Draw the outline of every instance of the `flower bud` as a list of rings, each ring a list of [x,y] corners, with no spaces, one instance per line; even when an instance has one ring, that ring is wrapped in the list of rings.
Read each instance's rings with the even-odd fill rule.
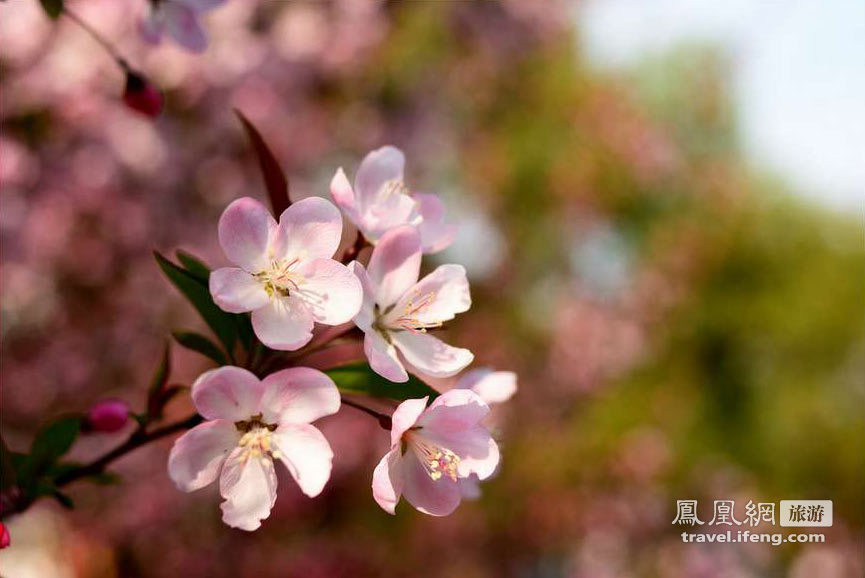
[[[7,527],[0,521],[0,550],[9,546],[11,542],[9,533]]]
[[[95,404],[87,413],[84,426],[84,429],[89,432],[110,433],[116,432],[122,429],[130,419],[130,409],[126,402],[119,400],[104,400]]]
[[[163,96],[144,76],[131,70],[127,70],[126,84],[123,96],[124,103],[130,108],[150,117],[156,117],[161,113],[163,106]]]

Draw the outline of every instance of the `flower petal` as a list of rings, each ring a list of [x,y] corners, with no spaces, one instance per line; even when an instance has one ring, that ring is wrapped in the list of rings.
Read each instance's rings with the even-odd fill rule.
[[[352,261],[348,266],[349,270],[359,279],[363,294],[361,306],[358,313],[354,319],[355,324],[362,330],[366,332],[370,330],[374,319],[375,295],[375,290],[363,265],[357,261]]]
[[[229,454],[237,445],[240,435],[233,423],[228,420],[215,420],[205,422],[189,430],[176,440],[169,455],[168,466],[169,476],[181,491],[190,492],[211,484],[218,476],[221,466]]]
[[[273,434],[272,441],[280,453],[280,457],[297,483],[303,493],[310,497],[314,497],[321,493],[330,476],[332,464],[333,453],[329,444],[323,434],[314,426],[307,424],[289,424],[279,426]]]
[[[221,215],[218,226],[219,242],[229,260],[251,273],[257,273],[264,270],[269,266],[268,249],[271,236],[276,231],[276,223],[268,210],[261,203],[247,197],[234,200]]]
[[[469,365],[473,360],[474,356],[469,350],[450,346],[430,334],[406,331],[391,333],[395,345],[402,354],[407,362],[422,373],[435,377],[451,377]]]
[[[463,499],[475,500],[480,498],[482,494],[480,488],[480,481],[476,475],[473,474],[465,478],[459,478],[458,481]]]
[[[421,224],[422,219],[418,210],[418,203],[411,197],[406,194],[393,192],[383,192],[375,202],[366,206],[360,216],[359,226],[367,239],[374,244],[377,244],[381,237],[390,230],[402,225],[408,225],[417,226]]]
[[[209,278],[209,288],[214,301],[219,307],[225,311],[233,313],[242,313],[252,311],[267,304],[270,298],[263,286],[254,276],[242,268],[219,268],[212,272]]]
[[[369,277],[376,290],[376,302],[383,311],[395,303],[410,287],[416,283],[419,275],[422,254],[420,238],[415,228],[408,226],[403,226],[390,231],[383,236],[373,251],[368,268]]]
[[[422,219],[419,227],[424,253],[429,254],[435,253],[444,249],[451,245],[456,235],[457,227],[452,225],[444,224],[444,205],[439,197],[433,194],[417,194],[412,195],[418,204],[418,209]]]
[[[272,298],[267,305],[252,312],[252,324],[256,335],[264,344],[273,349],[292,351],[298,349],[308,343],[312,337],[312,330],[314,323],[312,314],[302,299],[291,296],[287,298]]]
[[[194,52],[203,52],[207,46],[207,38],[197,19],[196,12],[189,7],[175,2],[166,2],[158,8],[165,13],[165,29],[167,34],[183,47]]]
[[[343,169],[339,168],[332,179],[330,185],[330,191],[336,205],[348,214],[352,220],[356,222],[357,210],[355,195],[354,191]]]
[[[193,401],[199,413],[207,419],[223,419],[232,421],[245,420],[259,412],[262,389],[261,383],[256,376],[246,369],[232,366],[225,366],[203,373],[193,384],[191,393]]]
[[[375,372],[389,380],[394,382],[401,383],[408,381],[408,374],[399,359],[395,347],[389,343],[375,330],[371,330],[365,333],[364,346],[364,350],[371,367]]]
[[[324,258],[331,259],[340,244],[343,226],[340,212],[331,202],[319,197],[308,197],[289,206],[280,217],[273,245],[274,256],[289,260],[298,259],[302,261],[307,259]]]
[[[143,39],[149,43],[153,44],[157,44],[161,41],[164,25],[164,15],[160,11],[155,9],[148,3],[148,14],[142,18],[139,23],[139,31]]]
[[[466,477],[474,473],[482,480],[489,478],[497,469],[500,458],[500,454],[498,446],[488,430],[479,424],[464,430],[459,431],[453,430],[448,431],[439,429],[434,431],[423,429],[423,435],[437,445],[448,448],[460,457],[459,468],[459,477]]]
[[[404,460],[403,467],[404,476],[403,495],[415,508],[424,513],[435,516],[443,516],[448,515],[454,511],[461,501],[460,485],[446,476],[441,477],[437,480],[432,480],[419,460],[407,456]]]
[[[292,295],[304,300],[316,322],[329,325],[338,325],[352,320],[360,309],[363,297],[363,292],[359,279],[346,266],[332,259],[321,258],[302,262],[296,269],[303,276],[303,280]]]
[[[283,424],[292,423],[307,424],[322,417],[336,413],[340,406],[340,395],[332,379],[320,371],[305,367],[294,367],[275,372],[267,376],[263,381],[264,390],[261,405],[264,422]]]
[[[385,323],[391,326],[399,325],[395,321],[409,309],[413,310],[412,317],[423,325],[433,325],[453,319],[456,314],[467,311],[472,304],[465,270],[461,265],[447,264],[438,267],[408,290],[400,299],[397,304],[387,317]]]
[[[391,418],[392,422],[391,433],[391,443],[392,447],[399,448],[401,439],[405,432],[415,425],[425,410],[428,397],[405,400],[394,411]]]
[[[395,447],[382,458],[374,470],[372,484],[373,496],[376,502],[388,513],[395,514],[395,508],[402,494],[403,480],[401,468],[402,457],[401,447]]]
[[[463,389],[453,389],[446,392],[435,399],[427,411],[418,422],[426,430],[438,433],[447,434],[451,432],[461,432],[471,429],[489,414],[489,407],[474,391]]]
[[[277,480],[272,460],[268,457],[245,457],[246,448],[236,447],[227,458],[220,477],[220,493],[225,500],[221,505],[223,520],[229,526],[249,531],[256,530],[261,524],[261,520],[268,518],[276,499]]]
[[[493,371],[488,368],[480,368],[467,372],[461,376],[455,387],[461,389],[470,389],[480,396],[487,404],[502,403],[511,398],[517,390],[517,377],[514,372],[504,371]]]
[[[384,146],[367,154],[359,166],[355,179],[355,187],[360,207],[365,207],[375,201],[383,185],[389,181],[403,181],[405,157],[400,150],[392,146]]]

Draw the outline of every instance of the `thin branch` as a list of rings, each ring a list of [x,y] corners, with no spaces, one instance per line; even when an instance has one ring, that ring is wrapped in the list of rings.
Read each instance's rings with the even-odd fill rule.
[[[356,402],[351,401],[343,396],[342,399],[342,404],[350,406],[376,418],[379,422],[382,428],[389,430],[392,428],[392,420],[390,416],[378,412]]]
[[[92,26],[75,13],[65,6],[62,8],[62,13],[86,32],[106,51],[124,72],[129,72],[130,68],[127,62],[119,53],[112,43],[108,40]]]
[[[140,429],[133,433],[123,444],[92,462],[70,471],[55,480],[57,487],[61,487],[79,479],[98,474],[104,471],[106,467],[119,458],[139,447],[148,443],[175,433],[189,429],[200,423],[203,419],[199,415],[195,414],[177,422],[146,432]]]

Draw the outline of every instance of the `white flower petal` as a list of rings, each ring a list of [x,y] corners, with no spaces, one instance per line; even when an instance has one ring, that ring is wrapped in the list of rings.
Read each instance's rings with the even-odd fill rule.
[[[206,486],[216,480],[223,463],[231,451],[237,446],[240,436],[233,422],[226,420],[215,420],[205,422],[189,430],[176,440],[169,455],[168,466],[169,476],[181,491],[191,492]]]
[[[255,277],[243,269],[239,268],[221,268],[212,272],[209,278],[209,289],[215,303],[225,311],[233,313],[242,313],[251,311],[264,306],[268,303],[270,298],[263,286]]]
[[[267,376],[263,381],[264,390],[262,398],[261,407],[264,421],[268,423],[286,424],[290,423],[301,424],[310,423],[322,417],[336,413],[340,406],[340,394],[332,379],[320,371],[305,367],[294,367],[275,372]]]
[[[302,299],[291,296],[285,298],[272,298],[266,306],[252,312],[252,324],[256,335],[264,344],[273,349],[290,351],[298,349],[310,341],[314,324],[313,316]]]
[[[272,460],[267,456],[257,457],[246,456],[246,449],[238,447],[227,458],[220,477],[220,493],[225,500],[221,505],[223,520],[229,526],[249,531],[254,530],[261,526],[261,521],[268,517],[276,499],[277,480]]]
[[[451,377],[469,365],[473,360],[474,356],[468,349],[456,348],[446,344],[437,338],[427,333],[402,331],[391,333],[393,342],[408,363],[422,373],[435,377]]]
[[[329,479],[331,473],[333,453],[329,444],[321,432],[313,426],[306,424],[288,424],[279,426],[273,434],[272,441],[280,453],[280,459],[286,466],[303,493],[310,497],[314,497],[320,494]]]
[[[232,366],[225,366],[205,372],[193,384],[191,393],[193,401],[199,413],[207,419],[223,419],[233,421],[244,420],[255,414],[259,413],[260,402],[262,393],[262,385],[256,376],[246,369]]]

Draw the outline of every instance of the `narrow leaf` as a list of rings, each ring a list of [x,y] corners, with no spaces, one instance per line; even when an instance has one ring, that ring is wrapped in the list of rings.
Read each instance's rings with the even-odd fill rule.
[[[197,333],[184,331],[173,331],[172,336],[181,346],[201,354],[209,358],[221,366],[228,364],[226,357],[217,345],[204,336]]]
[[[224,346],[229,354],[233,349],[237,331],[237,323],[234,315],[222,311],[212,300],[207,283],[188,271],[176,265],[157,252],[153,252],[161,269],[172,283],[193,305]]]
[[[408,383],[394,383],[378,375],[368,365],[360,363],[331,369],[326,372],[334,381],[341,393],[353,395],[364,395],[392,399],[399,401],[421,398],[427,396],[432,400],[439,396],[438,392],[415,377],[410,375]]]
[[[64,6],[63,0],[40,0],[41,5],[46,13],[50,18],[55,19],[59,17],[63,10]]]
[[[29,457],[23,466],[22,478],[32,479],[46,471],[61,457],[68,452],[80,432],[82,418],[78,416],[65,416],[43,427],[36,435],[32,443]]]
[[[0,491],[6,490],[14,485],[16,480],[15,469],[12,454],[8,449],[1,434],[0,437]]]
[[[290,204],[288,180],[271,150],[257,129],[239,110],[235,109],[235,112],[242,124],[257,156],[274,215],[278,218],[281,214]]]
[[[170,343],[166,341],[160,361],[155,370],[148,389],[147,399],[148,417],[156,419],[160,416],[161,410],[159,403],[171,372]]]
[[[190,273],[204,281],[209,280],[210,269],[202,260],[187,252],[182,250],[176,250],[176,256],[182,266]]]

